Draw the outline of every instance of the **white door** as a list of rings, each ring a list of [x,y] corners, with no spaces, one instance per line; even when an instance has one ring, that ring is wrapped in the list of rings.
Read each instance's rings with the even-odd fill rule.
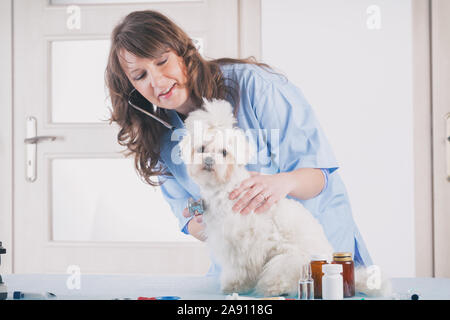
[[[203,243],[181,233],[174,217],[159,190],[143,183],[134,171],[132,159],[125,159],[119,152],[124,150],[116,142],[118,128],[102,120],[108,117],[108,104],[103,78],[109,47],[109,39],[112,29],[124,16],[133,11],[148,9],[158,10],[172,18],[192,37],[200,40],[204,54],[208,57],[238,57],[238,0],[179,1],[101,1],[15,0],[13,4],[14,56],[13,81],[14,95],[14,203],[13,262],[13,273],[65,273],[69,265],[76,265],[85,273],[186,273],[195,274],[207,272],[210,260]],[[25,144],[23,140],[36,136],[57,137],[53,141],[49,138],[34,144]]]
[[[450,12],[450,2],[446,0],[434,0],[431,2],[432,10],[432,42],[433,104],[433,150],[434,196],[434,269],[436,277],[450,277],[450,94],[449,90],[450,86],[450,22],[449,18]]]

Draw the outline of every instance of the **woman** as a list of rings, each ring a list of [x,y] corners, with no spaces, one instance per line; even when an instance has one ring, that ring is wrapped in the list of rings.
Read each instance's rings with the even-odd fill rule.
[[[338,166],[325,136],[311,108],[298,88],[264,64],[251,60],[222,59],[207,61],[202,58],[186,33],[162,14],[152,11],[142,11],[129,14],[113,31],[111,48],[106,73],[106,82],[110,93],[113,109],[111,120],[117,122],[121,129],[118,136],[119,143],[127,147],[135,157],[135,165],[142,178],[151,185],[160,185],[162,192],[180,223],[180,230],[201,240],[203,227],[201,218],[190,218],[186,209],[189,198],[200,199],[199,187],[187,176],[185,164],[172,161],[172,156],[179,139],[174,138],[171,129],[184,127],[183,121],[191,111],[201,107],[203,97],[208,98],[226,99],[232,104],[240,129],[254,129],[258,152],[258,163],[246,165],[253,175],[230,194],[230,199],[236,199],[243,195],[234,205],[233,210],[242,214],[258,214],[267,210],[280,199],[287,197],[300,201],[321,223],[327,236],[335,251],[353,252],[356,265],[372,265],[371,259],[356,225],[353,220],[348,197],[343,183],[336,170]],[[164,125],[140,111],[131,100],[140,93],[142,103],[147,104],[150,114],[156,115]],[[265,135],[260,132],[276,133]],[[153,110],[152,105],[159,106]]]

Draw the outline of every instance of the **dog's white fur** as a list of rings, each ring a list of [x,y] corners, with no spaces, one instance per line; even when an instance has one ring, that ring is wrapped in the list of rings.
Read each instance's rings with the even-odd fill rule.
[[[215,100],[209,102],[205,100],[204,109],[191,112],[185,122],[188,133],[180,143],[181,158],[185,161],[189,176],[199,185],[206,209],[203,218],[207,244],[222,267],[221,280],[221,288],[226,293],[238,292],[243,293],[253,291],[257,294],[271,296],[287,294],[296,295],[302,265],[309,263],[311,254],[324,254],[331,258],[333,250],[319,222],[297,201],[285,198],[272,205],[268,211],[256,214],[252,212],[246,215],[233,212],[232,207],[237,200],[228,200],[229,193],[240,185],[242,181],[251,176],[244,166],[254,154],[254,148],[248,142],[243,131],[235,127],[236,121],[232,113],[232,107],[227,101]],[[210,170],[206,170],[204,160],[208,155],[216,160]],[[199,124],[204,128],[198,133]],[[223,157],[223,149],[227,151]],[[231,134],[224,134],[224,130]]]

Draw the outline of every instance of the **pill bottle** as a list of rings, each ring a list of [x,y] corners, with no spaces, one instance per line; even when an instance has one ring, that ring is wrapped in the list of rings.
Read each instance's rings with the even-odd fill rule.
[[[326,255],[316,254],[318,255],[312,255],[310,265],[311,263],[311,270],[312,276],[314,283],[314,298],[317,299],[322,299],[322,275],[323,277],[322,265],[327,264],[327,260],[328,256]]]
[[[322,267],[324,274],[322,278],[322,298],[325,300],[343,300],[343,278],[341,274],[342,272],[342,265],[338,264],[324,264]]]
[[[333,254],[333,259],[332,264],[341,264],[343,269],[342,276],[343,274],[344,288],[344,298],[355,296],[355,278],[354,263],[352,258],[352,254],[348,252],[338,252]]]

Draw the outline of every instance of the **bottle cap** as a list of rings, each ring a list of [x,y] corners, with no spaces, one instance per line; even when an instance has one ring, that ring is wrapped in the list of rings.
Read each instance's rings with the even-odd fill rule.
[[[311,255],[311,261],[327,261],[329,257],[327,254],[315,254]]]
[[[334,274],[342,273],[343,270],[342,265],[343,264],[324,264],[322,267],[322,271],[323,273]]]
[[[333,253],[333,260],[336,261],[352,261],[352,253],[348,252],[335,252],[337,253]]]
[[[22,292],[18,291],[14,291],[13,294],[13,299],[15,300],[22,299],[24,296]]]

